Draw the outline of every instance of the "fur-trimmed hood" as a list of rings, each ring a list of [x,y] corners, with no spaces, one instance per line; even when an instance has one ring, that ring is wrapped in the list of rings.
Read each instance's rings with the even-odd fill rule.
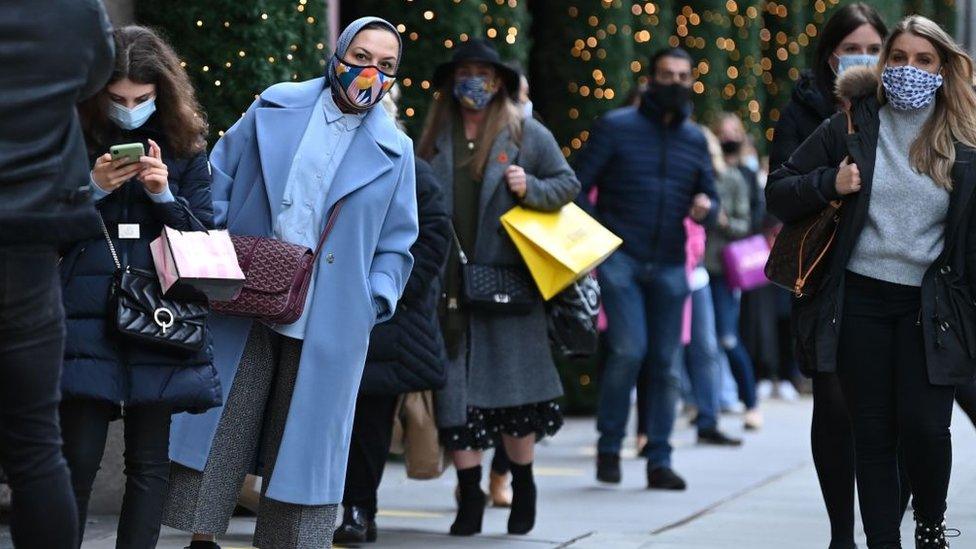
[[[876,95],[880,84],[880,79],[875,68],[867,66],[857,66],[846,70],[837,78],[835,89],[836,96],[842,100],[851,101],[857,98]]]

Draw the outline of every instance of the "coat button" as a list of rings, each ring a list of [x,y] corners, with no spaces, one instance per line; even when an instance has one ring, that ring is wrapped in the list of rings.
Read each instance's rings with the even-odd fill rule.
[[[326,257],[326,261],[330,264],[334,263],[335,259],[335,257],[334,253],[328,253]]]
[[[940,273],[944,275],[949,273],[951,272],[951,268],[949,265],[945,265],[940,269]]]

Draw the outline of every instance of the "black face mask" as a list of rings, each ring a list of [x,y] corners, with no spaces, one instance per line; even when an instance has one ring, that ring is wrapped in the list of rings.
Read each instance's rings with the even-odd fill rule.
[[[740,153],[742,149],[743,145],[743,141],[737,141],[731,140],[729,141],[722,141],[721,146],[723,153],[729,155],[736,155]]]
[[[667,85],[655,84],[649,89],[647,93],[660,108],[669,112],[678,112],[685,108],[691,98],[691,88],[676,83]]]

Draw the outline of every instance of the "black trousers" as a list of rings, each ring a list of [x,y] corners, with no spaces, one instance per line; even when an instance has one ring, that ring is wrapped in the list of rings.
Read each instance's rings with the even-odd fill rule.
[[[126,483],[117,535],[117,547],[128,549],[155,548],[159,536],[163,510],[168,490],[170,465],[168,451],[171,410],[168,405],[147,405],[127,408],[123,417],[124,427],[124,468]],[[69,466],[79,515],[79,540],[83,539],[90,495],[103,456],[110,422],[118,416],[119,408],[113,404],[105,401],[70,399],[61,403],[61,422],[64,441],[64,454]]]
[[[856,454],[857,483],[862,517],[869,548],[897,544],[900,539],[900,483],[898,467],[898,449],[902,449],[902,463],[911,484],[916,515],[927,522],[940,522],[945,512],[951,465],[950,421],[955,387],[931,385],[928,380],[920,315],[920,289],[879,281],[848,272],[838,355],[838,374],[853,422]]]
[[[968,385],[957,387],[955,396],[956,401],[967,415],[972,423],[976,426],[976,383],[972,383]]]
[[[344,507],[354,506],[363,508],[368,512],[370,517],[375,517],[377,510],[377,494],[389,453],[392,435],[393,417],[398,396],[394,395],[367,396],[360,394],[357,400],[353,430],[347,466],[343,503]]]
[[[0,247],[0,464],[6,473],[13,495],[11,534],[17,548],[72,549],[77,546],[77,518],[68,469],[62,455],[58,411],[61,364],[63,356],[64,329],[57,256],[55,249],[16,247]]]

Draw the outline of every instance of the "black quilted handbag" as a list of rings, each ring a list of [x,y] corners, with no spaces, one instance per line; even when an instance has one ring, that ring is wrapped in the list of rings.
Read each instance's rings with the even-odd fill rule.
[[[551,345],[555,353],[564,358],[589,358],[597,352],[599,340],[598,323],[601,293],[599,283],[592,275],[587,275],[558,294],[548,304],[548,332]]]
[[[534,283],[526,268],[517,266],[503,266],[467,263],[462,265],[463,301],[469,308],[491,312],[511,314],[527,314],[540,299]]]
[[[127,266],[123,268],[103,220],[102,229],[116,267],[109,303],[113,309],[115,328],[122,336],[131,341],[143,343],[162,349],[190,354],[201,351],[207,340],[206,325],[209,309],[206,301],[193,301],[165,298],[156,273]]]
[[[494,265],[470,263],[462,248],[455,230],[454,238],[461,265],[462,293],[461,298],[467,309],[504,314],[528,314],[541,297],[527,268],[523,265]]]

